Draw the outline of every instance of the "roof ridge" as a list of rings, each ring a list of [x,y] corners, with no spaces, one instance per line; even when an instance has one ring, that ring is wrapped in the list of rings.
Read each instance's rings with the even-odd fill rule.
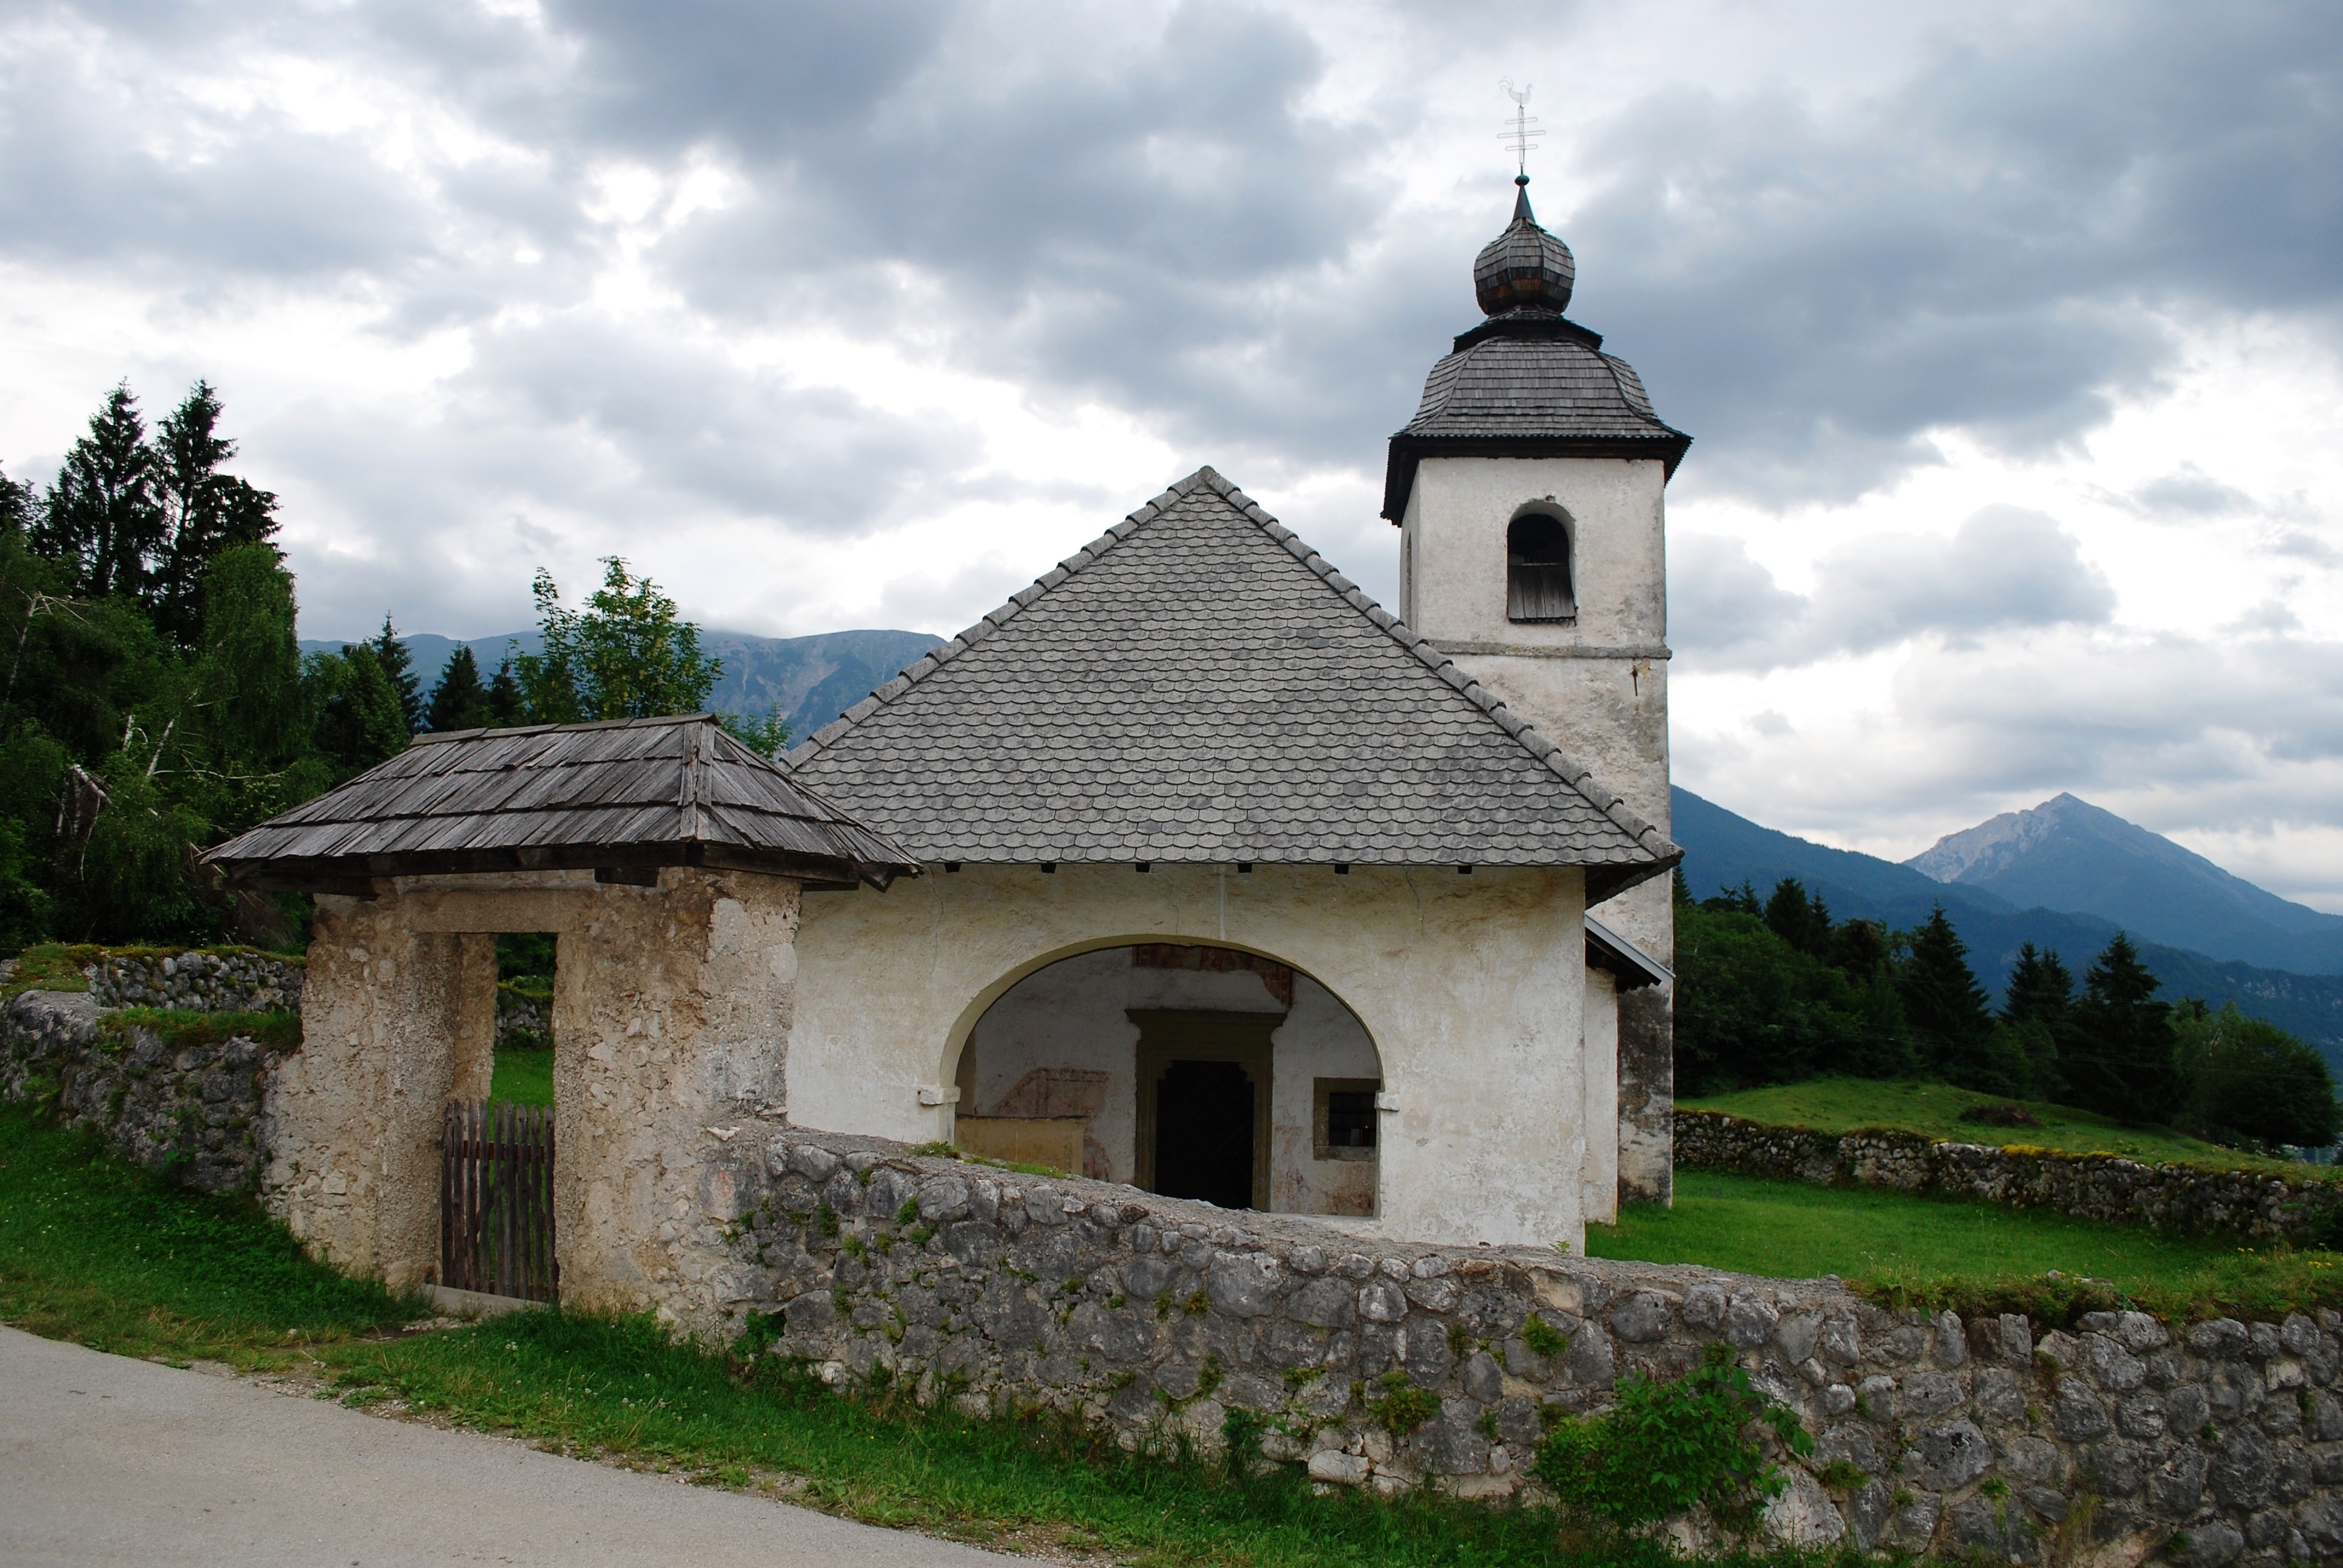
[[[1450,658],[1367,595],[1327,559],[1208,464],[1174,484],[956,637],[908,667],[779,759],[786,769],[799,767],[957,657],[978,645],[1051,591],[1198,489],[1209,489],[1292,554],[1329,588],[1478,709],[1642,848],[1662,860],[1681,853],[1672,842],[1564,751],[1510,710],[1503,701],[1461,670]]]
[[[410,736],[409,748],[492,734],[510,736],[690,723],[720,723],[718,714],[703,710],[691,713],[565,723],[545,723],[505,727],[487,726],[450,731],[425,731]]]
[[[981,643],[1048,593],[1083,568],[1095,563],[1114,547],[1202,487],[1225,497],[1236,487],[1208,465],[1176,481],[1095,538],[1061,560],[1056,566],[936,648],[931,649],[775,760],[787,772],[809,761],[880,708],[888,706],[946,664]]]

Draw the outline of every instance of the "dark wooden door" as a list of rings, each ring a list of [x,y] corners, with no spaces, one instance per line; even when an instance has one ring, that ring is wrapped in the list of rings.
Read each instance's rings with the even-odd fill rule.
[[[1252,1208],[1254,1197],[1255,1089],[1243,1067],[1235,1061],[1173,1060],[1156,1086],[1155,1191],[1166,1196],[1204,1200],[1230,1209]]]

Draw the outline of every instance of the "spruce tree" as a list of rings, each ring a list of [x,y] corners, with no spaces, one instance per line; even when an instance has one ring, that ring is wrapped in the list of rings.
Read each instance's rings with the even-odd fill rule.
[[[390,614],[387,613],[380,634],[368,644],[397,698],[407,731],[411,735],[422,726],[423,700],[409,651],[397,635]]]
[[[1993,1025],[1986,997],[1967,961],[1967,951],[1939,903],[1926,920],[1908,935],[1908,950],[1897,969],[1897,990],[1927,1069],[1958,1084],[1978,1076],[1979,1056]]]
[[[4,471],[0,471],[0,535],[20,538],[32,525],[33,495],[29,487],[8,477]]]
[[[508,656],[500,664],[488,689],[488,726],[498,728],[518,727],[530,721],[527,699]]]
[[[2182,1090],[2177,1062],[2177,1040],[2169,1005],[2154,999],[2160,981],[2146,967],[2126,934],[2119,932],[2086,975],[2084,997],[2075,1009],[2075,1040],[2060,1063],[2079,1103],[2130,1124],[2167,1121],[2181,1104]]]
[[[34,553],[71,563],[75,597],[99,599],[113,594],[137,598],[147,588],[149,568],[163,540],[164,518],[158,501],[155,457],[136,401],[126,384],[116,386],[73,447],[46,494],[31,538]]]
[[[1827,907],[1819,896],[1809,897],[1802,883],[1792,877],[1780,879],[1765,903],[1763,918],[1773,930],[1797,951],[1815,956],[1825,956],[1830,945],[1831,922]]]
[[[2075,1037],[2074,979],[2055,950],[2038,950],[2029,942],[2023,944],[2006,989],[2002,1015],[2004,1024],[2024,1045],[2036,1094],[2047,1099],[2061,1100],[2071,1093],[2060,1060]]]
[[[176,408],[157,424],[154,444],[156,501],[161,514],[156,560],[148,598],[157,628],[186,648],[201,644],[202,582],[210,563],[226,549],[268,541],[277,532],[277,497],[220,469],[236,454],[236,443],[217,433],[222,407],[208,381],[199,379]]]
[[[488,689],[481,682],[476,656],[468,646],[458,645],[432,690],[425,715],[428,729],[441,732],[491,727],[494,721]]]
[[[370,642],[345,646],[338,654],[313,656],[306,672],[316,749],[345,775],[363,771],[404,749],[411,737],[398,697]]]

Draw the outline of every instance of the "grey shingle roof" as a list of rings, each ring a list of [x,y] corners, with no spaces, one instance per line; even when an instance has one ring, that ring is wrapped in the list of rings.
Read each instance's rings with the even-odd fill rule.
[[[1181,482],[816,734],[783,759],[793,774],[929,862],[1272,862],[1585,866],[1596,898],[1674,865],[1681,851],[1210,467]]]
[[[205,857],[235,878],[284,886],[338,882],[380,876],[498,870],[705,865],[880,882],[917,864],[900,847],[868,830],[722,730],[714,717],[700,715],[430,735],[369,771],[226,842]]]

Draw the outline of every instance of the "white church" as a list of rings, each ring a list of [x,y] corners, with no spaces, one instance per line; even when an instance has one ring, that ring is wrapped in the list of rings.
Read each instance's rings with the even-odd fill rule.
[[[711,1325],[728,1225],[757,1180],[743,1130],[767,1121],[1028,1161],[1236,1210],[1314,1214],[1405,1241],[1583,1245],[1585,1222],[1670,1191],[1672,952],[1663,497],[1689,438],[1658,420],[1633,370],[1567,317],[1574,260],[1532,217],[1525,193],[1473,270],[1483,317],[1432,370],[1417,416],[1391,440],[1384,513],[1399,529],[1401,605],[1387,610],[1211,468],[1184,478],[773,763],[699,715],[427,735],[381,766],[233,839],[206,857],[241,884],[316,894],[299,1052],[272,1091],[268,1203],[321,1255],[401,1285],[446,1276],[446,1106],[488,1094],[496,1020],[496,932],[555,934],[553,1234],[563,1302],[628,1311],[657,1303]]]
[[[1671,1190],[1671,927],[1664,491],[1691,438],[1659,420],[1633,368],[1566,315],[1575,267],[1569,247],[1536,225],[1522,179],[1512,222],[1473,269],[1482,319],[1432,368],[1416,417],[1391,439],[1383,513],[1398,528],[1400,604],[1384,608],[1210,467],[1174,485],[787,754],[790,780],[904,849],[920,875],[804,887],[785,1072],[792,1123],[1025,1159],[1232,1208],[1352,1217],[1408,1240],[1583,1245],[1584,1223]]]

